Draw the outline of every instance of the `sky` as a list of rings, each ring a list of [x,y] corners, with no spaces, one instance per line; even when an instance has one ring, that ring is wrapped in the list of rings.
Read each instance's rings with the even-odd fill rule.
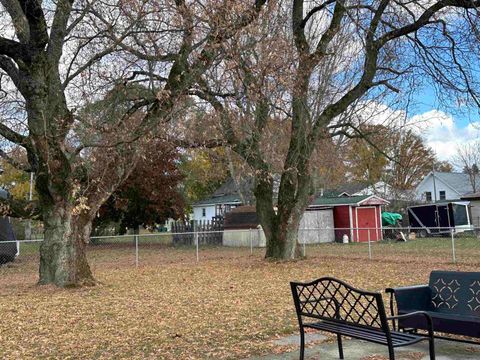
[[[480,138],[480,113],[473,110],[468,111],[466,108],[459,108],[453,105],[447,107],[440,105],[436,99],[433,89],[425,89],[417,96],[421,97],[421,101],[417,101],[415,109],[410,115],[409,122],[416,128],[418,133],[423,137],[427,145],[434,150],[439,160],[445,160],[449,161],[455,166],[453,159],[456,153],[458,146],[467,142],[473,142]],[[455,108],[459,109],[456,112]]]

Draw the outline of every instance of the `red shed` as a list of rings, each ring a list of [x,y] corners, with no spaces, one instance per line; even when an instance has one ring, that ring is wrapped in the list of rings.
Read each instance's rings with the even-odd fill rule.
[[[344,234],[348,236],[351,242],[367,242],[370,234],[370,240],[375,241],[382,240],[382,232],[381,207],[388,204],[388,201],[374,195],[365,195],[363,196],[341,197],[327,198],[329,197],[318,197],[308,209],[314,210],[316,208],[333,207],[334,213],[334,217],[335,237],[337,241],[341,241]]]

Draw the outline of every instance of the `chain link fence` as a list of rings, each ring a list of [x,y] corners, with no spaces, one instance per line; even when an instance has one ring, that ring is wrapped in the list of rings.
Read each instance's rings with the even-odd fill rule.
[[[436,228],[428,231],[418,228],[318,228],[300,229],[298,235],[298,251],[307,258],[325,257],[340,258],[410,262],[421,261],[431,261],[431,263],[480,265],[480,228],[473,228],[467,231],[451,228]],[[260,228],[255,229],[212,231],[204,231],[177,233],[164,232],[115,236],[100,236],[92,237],[87,248],[88,257],[94,269],[98,266],[110,268],[135,267],[150,265],[158,265],[180,261],[188,261],[193,263],[227,257],[232,258],[252,255],[261,257],[265,255],[266,237]],[[39,249],[43,239],[0,241],[0,261],[6,263],[14,259],[18,262],[38,262]]]

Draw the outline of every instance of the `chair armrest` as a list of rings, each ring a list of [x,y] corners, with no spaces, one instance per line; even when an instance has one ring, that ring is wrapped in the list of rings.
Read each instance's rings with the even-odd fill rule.
[[[415,286],[412,286],[396,288],[387,288],[386,292],[391,294],[391,300],[395,299],[397,304],[397,308],[399,313],[410,312],[418,310],[423,310],[423,311],[431,309],[431,290],[428,285],[419,285]]]
[[[424,316],[427,322],[429,337],[433,337],[433,322],[431,317],[427,312],[423,311],[416,311],[409,313],[395,316],[387,317],[387,320],[393,321],[421,315]]]
[[[420,285],[415,285],[402,287],[394,288],[387,288],[384,290],[388,293],[394,293],[398,291],[405,291],[428,287],[428,284],[424,284]]]

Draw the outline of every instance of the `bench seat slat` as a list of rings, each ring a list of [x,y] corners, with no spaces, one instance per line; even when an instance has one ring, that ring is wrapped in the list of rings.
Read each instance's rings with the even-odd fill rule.
[[[386,334],[381,330],[362,328],[355,325],[341,324],[334,322],[324,320],[319,322],[304,324],[304,327],[308,327],[333,333],[337,333],[354,338],[366,340],[384,345],[388,345]],[[412,334],[396,332],[392,331],[391,334],[392,342],[394,347],[404,346],[416,343],[424,340],[424,337]]]

